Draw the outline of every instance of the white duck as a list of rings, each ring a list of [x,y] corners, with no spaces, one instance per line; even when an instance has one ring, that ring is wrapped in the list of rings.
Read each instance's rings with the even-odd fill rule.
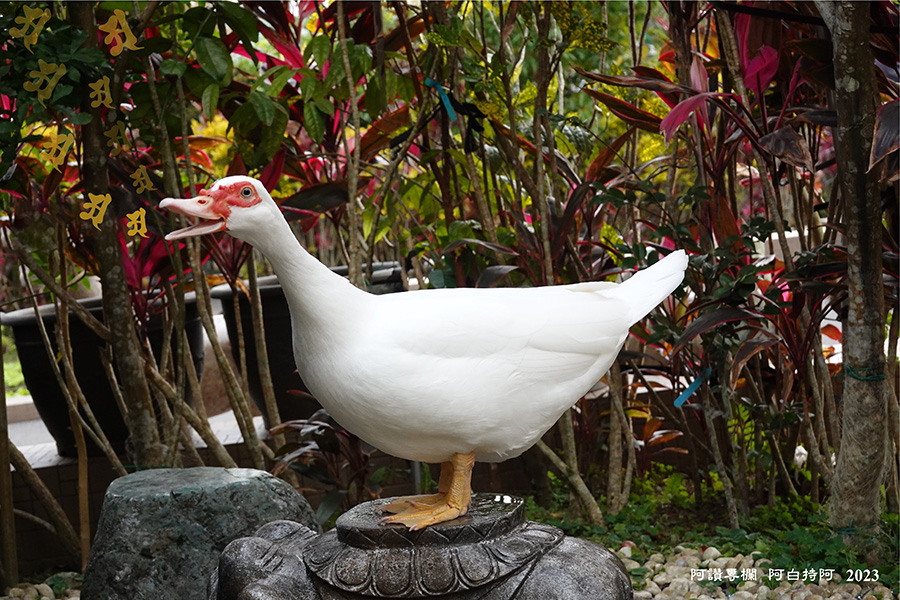
[[[450,289],[376,296],[360,290],[310,256],[297,241],[275,202],[259,181],[242,175],[223,178],[193,199],[164,199],[159,207],[202,219],[199,224],[167,234],[168,240],[224,231],[258,248],[272,264],[291,308],[294,353],[299,374],[323,407],[344,427],[380,450],[405,459],[442,464],[438,495],[403,498],[389,505],[386,522],[402,523],[416,530],[466,514],[471,500],[470,478],[474,461],[499,462],[519,455],[531,446],[604,375],[616,357],[632,326],[681,284],[688,259],[680,250],[620,284],[597,282],[536,288]]]

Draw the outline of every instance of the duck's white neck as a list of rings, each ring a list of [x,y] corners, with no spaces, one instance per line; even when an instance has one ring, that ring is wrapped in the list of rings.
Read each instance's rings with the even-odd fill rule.
[[[367,302],[371,298],[369,294],[357,288],[344,278],[334,273],[306,251],[295,237],[287,222],[280,216],[251,236],[242,236],[244,240],[258,249],[271,263],[288,300],[296,335],[300,328],[309,329],[331,328],[337,329],[350,325],[349,321],[361,313],[359,304]]]

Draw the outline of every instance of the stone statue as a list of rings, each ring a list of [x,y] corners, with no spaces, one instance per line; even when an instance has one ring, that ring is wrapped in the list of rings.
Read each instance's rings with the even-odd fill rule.
[[[402,525],[382,523],[381,513],[390,500],[377,500],[361,504],[338,518],[336,529],[320,535],[292,521],[277,521],[261,527],[254,536],[232,541],[221,554],[218,568],[210,578],[208,600],[362,600],[366,598],[439,598],[446,600],[632,600],[630,578],[620,560],[605,548],[580,539],[568,537],[556,527],[524,520],[523,500],[505,495],[475,494],[468,515],[414,532]]]

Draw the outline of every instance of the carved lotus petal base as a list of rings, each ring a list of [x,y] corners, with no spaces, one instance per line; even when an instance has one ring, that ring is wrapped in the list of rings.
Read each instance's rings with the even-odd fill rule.
[[[557,528],[524,520],[523,500],[507,495],[477,494],[466,516],[414,532],[401,525],[381,524],[381,509],[390,499],[372,501],[356,507],[338,518],[336,530],[317,536],[299,524],[281,521],[262,527],[254,537],[235,541],[222,554],[217,572],[211,577],[209,600],[324,600],[378,598],[440,598],[448,600],[504,599],[539,600],[625,600],[633,598],[629,578],[620,561],[603,547],[566,536]]]

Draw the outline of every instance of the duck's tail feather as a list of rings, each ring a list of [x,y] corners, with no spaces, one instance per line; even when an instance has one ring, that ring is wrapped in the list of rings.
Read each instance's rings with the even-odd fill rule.
[[[635,323],[646,315],[674,291],[682,282],[688,263],[688,258],[684,250],[677,250],[648,268],[637,272],[628,279],[621,283],[616,290],[616,295],[625,300],[631,305],[630,310],[631,323]]]

